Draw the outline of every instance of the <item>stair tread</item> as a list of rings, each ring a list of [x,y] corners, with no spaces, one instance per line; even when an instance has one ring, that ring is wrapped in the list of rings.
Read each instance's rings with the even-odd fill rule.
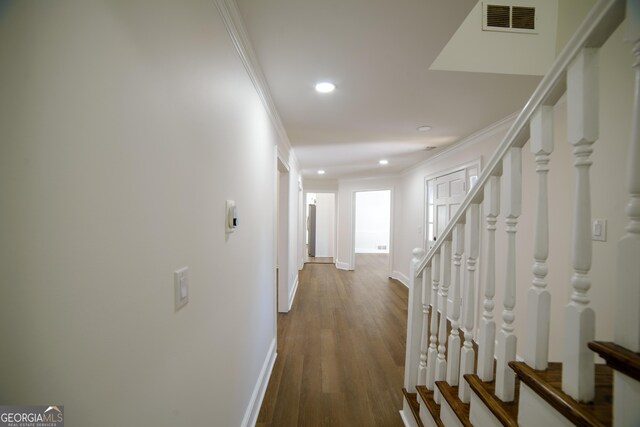
[[[433,394],[433,391],[428,390],[425,386],[417,386],[416,388],[423,402],[427,408],[435,422],[438,427],[444,427],[444,425],[440,419],[440,405],[435,402]]]
[[[543,371],[536,371],[523,362],[510,362],[509,366],[515,371],[519,379],[526,384],[560,413],[576,425],[585,426],[612,426],[612,409],[613,381],[612,368],[598,363],[595,367],[595,381],[596,389],[594,401],[590,403],[582,403],[578,402],[562,391],[562,363],[550,363],[547,369]]]
[[[402,389],[404,396],[408,403],[415,420],[419,427],[424,427],[422,422],[419,416],[419,404],[417,399],[417,393],[410,393],[403,387]]]
[[[636,353],[629,350],[612,342],[593,341],[588,344],[589,348],[599,354],[606,362],[608,366],[640,382],[640,353]]]
[[[516,378],[516,383],[514,399],[512,402],[504,402],[495,395],[495,382],[484,382],[476,374],[467,374],[463,376],[469,384],[471,388],[480,399],[501,423],[502,425],[510,427],[517,427],[518,406],[519,396],[519,380]]]
[[[440,391],[442,396],[447,402],[464,427],[472,427],[469,418],[470,408],[470,404],[463,403],[458,397],[458,386],[451,386],[445,381],[437,381],[436,384]]]

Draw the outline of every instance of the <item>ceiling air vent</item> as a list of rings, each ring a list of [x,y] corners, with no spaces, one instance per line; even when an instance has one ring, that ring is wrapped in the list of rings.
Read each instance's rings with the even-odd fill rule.
[[[513,5],[483,3],[483,30],[488,31],[496,31],[534,33],[536,32],[536,25],[535,7],[511,6]]]

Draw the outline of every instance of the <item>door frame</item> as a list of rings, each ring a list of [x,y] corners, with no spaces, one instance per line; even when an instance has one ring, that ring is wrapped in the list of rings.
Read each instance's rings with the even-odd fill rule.
[[[289,232],[290,228],[289,224],[290,184],[290,167],[284,158],[277,151],[276,160],[276,227],[276,312],[288,312],[289,310],[289,246]]]
[[[393,228],[394,220],[394,189],[392,185],[388,187],[373,188],[353,190],[351,200],[352,209],[351,216],[351,226],[352,224],[350,248],[349,270],[355,270],[355,244],[356,222],[356,194],[360,192],[389,191],[390,197],[390,210],[389,233],[389,253],[387,269],[387,275],[391,277],[393,254],[394,247],[393,242],[394,232]]]
[[[308,251],[306,250],[306,244],[307,228],[306,228],[308,213],[308,209],[307,196],[309,193],[314,194],[334,194],[334,213],[333,248],[333,264],[337,263],[338,233],[338,191],[332,190],[321,190],[307,189],[305,188],[303,192],[303,216],[301,220],[304,225],[303,240],[302,239],[304,256],[303,258],[304,262],[308,262]]]

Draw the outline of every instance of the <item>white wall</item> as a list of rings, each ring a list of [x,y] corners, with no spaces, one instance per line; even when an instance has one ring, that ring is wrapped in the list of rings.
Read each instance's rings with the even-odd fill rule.
[[[0,149],[0,268],[3,272],[0,302],[0,334],[3,349],[0,367],[0,400],[5,404],[56,402],[66,406],[69,425],[237,426],[241,424],[276,333],[274,290],[275,133],[212,1],[75,2],[59,0],[52,2],[4,2],[0,14],[0,127],[2,134]],[[173,270],[189,266],[191,301],[177,313],[173,307]],[[225,236],[225,201],[228,197],[236,200],[240,225],[234,234]]]
[[[338,182],[335,180],[315,180],[307,178],[303,180],[304,187],[306,192],[310,193],[329,192],[338,192]]]
[[[356,192],[355,249],[355,253],[388,253],[390,240],[390,191],[367,191],[367,192]],[[381,245],[385,249],[379,249]]]

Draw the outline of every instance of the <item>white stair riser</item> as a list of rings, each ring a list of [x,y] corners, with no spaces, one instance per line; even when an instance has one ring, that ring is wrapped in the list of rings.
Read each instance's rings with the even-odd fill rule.
[[[536,427],[543,426],[566,427],[573,427],[574,425],[525,384],[520,382],[519,408],[518,413],[518,424],[522,427]]]
[[[431,415],[431,414],[426,406],[422,401],[420,397],[419,396],[420,402],[420,408],[419,415],[420,419],[425,427],[437,427],[437,423],[436,422]]]
[[[471,395],[470,406],[470,421],[474,426],[491,427],[502,427],[502,425],[494,415],[491,411],[477,395],[472,389]]]
[[[440,417],[443,424],[447,427],[464,427],[463,425],[457,417],[452,409],[447,402],[446,399],[442,399]]]
[[[627,375],[614,371],[614,406],[613,411],[614,427],[632,427],[637,426],[640,421],[640,405],[637,404],[640,402],[640,383]]]
[[[406,427],[418,427],[418,425],[416,421],[410,408],[409,404],[406,399],[403,399],[403,409],[399,412],[402,420],[405,426]]]

